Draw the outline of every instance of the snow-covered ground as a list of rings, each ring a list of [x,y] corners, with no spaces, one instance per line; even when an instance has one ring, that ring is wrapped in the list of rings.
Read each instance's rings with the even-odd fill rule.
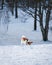
[[[6,21],[6,17],[8,17],[6,16],[5,18],[4,15],[6,15],[6,8],[5,11],[4,11],[1,14],[2,15],[2,18],[0,19],[1,21],[0,22],[1,26],[0,26],[0,65],[28,65],[29,64],[29,65],[52,65],[52,31],[49,30],[49,35],[48,35],[49,41],[45,42],[42,40],[42,35],[41,35],[40,27],[39,27],[39,22],[37,22],[37,31],[35,31],[33,30],[33,24],[34,22],[33,22],[33,18],[29,15],[24,12],[22,10],[18,9],[18,18],[16,20],[15,17],[11,15],[11,13],[9,12],[9,17],[8,18],[9,18],[9,21],[10,21],[8,24],[4,25],[3,21],[4,22],[4,20]],[[29,38],[30,40],[33,41],[32,45],[29,46],[26,46],[26,45],[21,45],[21,42],[20,41],[21,41],[21,37],[22,35],[25,35],[27,38]],[[52,21],[50,21],[50,24],[52,23]],[[7,29],[7,26],[8,26],[8,29]],[[3,18],[4,20],[1,19]],[[8,19],[7,19],[8,22]],[[4,13],[5,12],[5,13]],[[1,16],[0,16],[1,17]]]
[[[0,46],[0,65],[52,65],[52,44],[44,44],[40,45],[36,45],[26,46],[20,46],[16,45],[15,47],[15,45],[11,46],[13,45],[9,46]]]

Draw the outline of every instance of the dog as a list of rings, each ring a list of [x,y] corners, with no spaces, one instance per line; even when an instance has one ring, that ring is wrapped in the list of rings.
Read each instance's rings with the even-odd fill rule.
[[[33,43],[33,42],[29,40],[26,36],[22,35],[21,40],[21,44],[30,45]]]

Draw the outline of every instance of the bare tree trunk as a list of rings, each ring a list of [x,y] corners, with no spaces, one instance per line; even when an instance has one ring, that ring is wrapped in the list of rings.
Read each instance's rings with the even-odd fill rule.
[[[2,5],[1,9],[3,9],[4,0],[2,0],[2,4],[1,7]]]
[[[37,2],[35,2],[35,9],[34,20],[34,30],[38,29],[37,28]]]
[[[48,40],[49,20],[50,19],[50,13],[51,13],[51,11],[50,8],[48,7],[48,9],[46,14],[45,27],[43,27],[43,10],[41,10],[41,5],[40,5],[40,8],[39,8],[39,14],[40,14],[40,28],[41,28],[42,36],[44,41],[47,41]],[[41,4],[41,3],[40,3]]]
[[[46,19],[45,30],[45,34],[46,38],[45,41],[48,40],[48,35],[49,25],[50,15],[51,11],[49,7],[48,10],[46,14]]]
[[[12,7],[11,12],[12,10],[12,15],[14,15],[14,10],[13,12],[14,6],[14,1],[12,0]]]
[[[29,9],[30,0],[27,0],[27,4],[26,4]]]
[[[43,33],[42,31],[43,40],[46,41],[48,40],[48,30],[47,32],[45,28]]]
[[[15,0],[15,18],[18,18],[18,14],[17,7],[17,0]]]

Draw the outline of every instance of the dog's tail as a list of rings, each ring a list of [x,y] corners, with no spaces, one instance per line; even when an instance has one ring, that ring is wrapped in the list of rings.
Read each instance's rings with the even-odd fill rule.
[[[31,45],[33,42],[28,40],[27,43],[27,45]]]

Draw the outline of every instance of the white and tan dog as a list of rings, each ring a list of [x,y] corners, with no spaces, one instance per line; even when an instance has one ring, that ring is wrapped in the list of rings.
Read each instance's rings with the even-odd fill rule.
[[[33,43],[33,42],[29,40],[26,36],[22,35],[21,40],[21,44],[30,45]]]

